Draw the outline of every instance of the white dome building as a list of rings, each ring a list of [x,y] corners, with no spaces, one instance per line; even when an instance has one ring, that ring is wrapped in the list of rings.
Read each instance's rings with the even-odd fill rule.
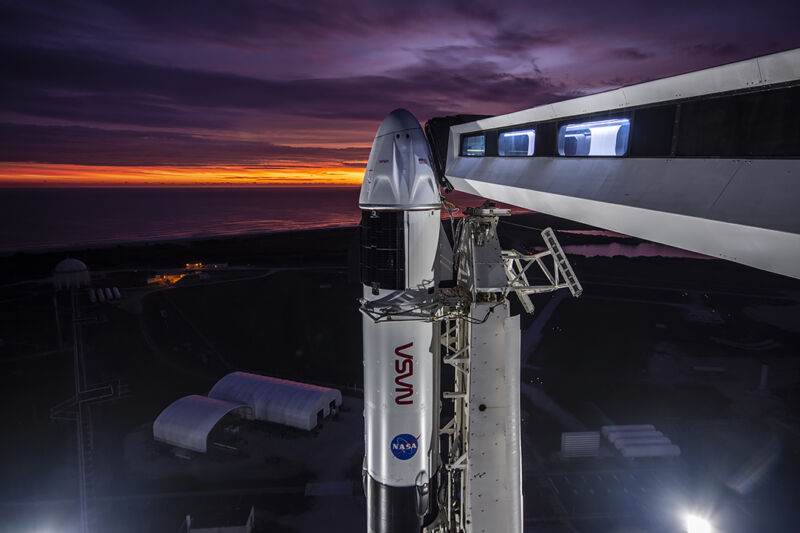
[[[66,258],[58,263],[53,272],[53,281],[56,289],[80,288],[89,285],[91,280],[89,269],[86,264],[79,260],[74,258]]]

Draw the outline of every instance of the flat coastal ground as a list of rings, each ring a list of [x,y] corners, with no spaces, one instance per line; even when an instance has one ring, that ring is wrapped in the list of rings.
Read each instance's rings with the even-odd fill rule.
[[[338,530],[364,531],[365,503],[361,487],[361,458],[363,453],[361,317],[358,311],[357,229],[331,229],[8,255],[0,259],[0,386],[3,392],[0,449],[0,531],[22,531],[48,527],[72,532],[77,520],[77,476],[74,422],[54,420],[52,408],[74,394],[70,312],[62,295],[55,300],[49,276],[55,263],[70,255],[88,264],[96,287],[120,287],[123,297],[119,303],[92,304],[85,295],[79,302],[86,383],[121,383],[123,398],[91,407],[90,518],[94,531],[178,531],[185,515],[255,506],[261,531],[327,531],[334,516]],[[580,299],[548,294],[536,299],[537,315],[523,318],[522,388],[525,521],[527,531],[618,531],[621,526],[647,531],[670,531],[667,518],[654,518],[652,493],[665,486],[689,502],[701,491],[717,491],[722,516],[736,518],[739,529],[782,531],[783,518],[793,513],[790,495],[797,492],[800,379],[800,282],[722,261],[681,257],[569,256],[586,292]],[[340,388],[346,397],[342,413],[311,434],[268,425],[244,427],[248,442],[245,455],[179,458],[152,443],[151,424],[162,409],[185,394],[205,394],[220,377],[233,370],[245,370]],[[607,423],[653,423],[682,448],[682,459],[669,463],[628,463],[608,452],[600,459],[578,463],[558,458],[562,431],[595,430]],[[565,248],[590,245],[632,252],[638,241],[616,236],[580,233],[587,227],[532,213],[513,217],[499,227],[504,246],[526,251],[543,247],[536,228],[555,227]],[[178,274],[190,262],[227,263],[228,269],[188,274],[174,285],[147,284],[156,274]],[[762,365],[769,365],[768,389],[758,391]]]

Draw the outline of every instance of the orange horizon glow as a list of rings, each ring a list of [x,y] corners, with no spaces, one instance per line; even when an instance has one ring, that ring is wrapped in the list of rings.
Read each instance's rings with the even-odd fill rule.
[[[298,166],[288,162],[277,162],[269,166],[212,165],[191,167],[169,166],[100,166],[61,164],[23,163],[0,163],[0,187],[72,187],[199,186],[262,186],[267,185],[324,186],[352,186],[361,184],[365,168],[329,165],[311,166]]]

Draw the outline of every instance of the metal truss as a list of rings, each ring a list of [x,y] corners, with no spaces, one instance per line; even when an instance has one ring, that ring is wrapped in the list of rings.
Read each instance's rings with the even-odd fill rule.
[[[454,368],[453,388],[443,392],[443,400],[453,401],[453,415],[440,429],[439,434],[447,442],[446,457],[438,496],[440,511],[439,519],[428,531],[432,533],[461,533],[466,531],[466,516],[462,495],[466,494],[467,467],[467,452],[469,429],[469,411],[467,403],[469,396],[469,323],[465,316],[442,320],[440,337],[442,362]]]
[[[533,254],[523,254],[515,250],[502,250],[502,256],[505,270],[508,281],[508,288],[516,293],[526,312],[533,315],[534,308],[529,295],[554,291],[563,288],[568,288],[574,297],[580,296],[583,290],[552,229],[548,227],[541,234],[548,250]],[[531,285],[528,278],[528,272],[533,265],[537,265],[540,272],[549,283],[540,285]],[[552,267],[548,266],[545,262],[548,256],[552,258]]]
[[[470,395],[470,339],[472,324],[476,322],[472,314],[473,306],[478,300],[503,302],[511,292],[516,293],[525,311],[532,314],[534,309],[529,295],[555,291],[567,287],[575,298],[582,293],[582,288],[552,230],[548,228],[541,232],[547,251],[531,254],[523,254],[515,250],[500,251],[497,244],[496,229],[499,216],[509,215],[508,211],[487,206],[479,209],[468,209],[464,218],[460,221],[457,233],[456,256],[458,288],[441,291],[438,309],[431,318],[440,323],[441,362],[455,369],[451,390],[446,385],[442,397],[443,401],[452,402],[452,416],[443,423],[439,432],[446,444],[438,494],[440,513],[436,520],[424,529],[425,533],[469,533],[471,529],[467,519],[467,482],[469,478],[470,420],[468,403]],[[493,239],[496,247],[495,254],[482,252],[481,258],[475,251]],[[529,278],[538,269],[543,284],[532,284]],[[500,274],[498,268],[505,272],[505,279],[492,273]],[[382,319],[396,318],[383,314]]]

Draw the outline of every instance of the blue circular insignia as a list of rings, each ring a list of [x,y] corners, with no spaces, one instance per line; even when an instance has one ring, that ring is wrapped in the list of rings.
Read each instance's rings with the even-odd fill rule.
[[[390,446],[392,454],[397,458],[401,460],[407,460],[412,458],[416,454],[418,447],[418,438],[410,434],[400,434],[392,439]]]

